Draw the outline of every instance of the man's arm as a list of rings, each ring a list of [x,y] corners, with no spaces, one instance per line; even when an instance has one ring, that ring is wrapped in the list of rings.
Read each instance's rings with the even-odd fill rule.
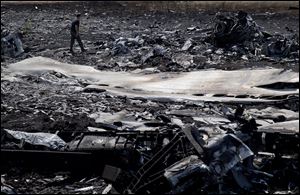
[[[80,36],[79,35],[79,25],[75,25],[76,37]]]

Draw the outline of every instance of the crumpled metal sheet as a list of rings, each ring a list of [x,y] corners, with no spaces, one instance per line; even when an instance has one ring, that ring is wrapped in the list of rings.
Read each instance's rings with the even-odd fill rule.
[[[299,113],[291,110],[283,109],[277,109],[272,107],[268,107],[264,109],[258,109],[254,108],[250,109],[247,110],[247,113],[254,117],[258,119],[270,119],[277,120],[281,117],[288,121],[293,120],[299,119]]]
[[[126,143],[126,139],[124,137],[120,137],[118,140],[116,137],[105,136],[101,136],[87,135],[83,137],[84,138],[80,141],[78,140],[74,140],[69,143],[68,144],[70,150],[87,150],[112,149],[116,149],[125,148],[125,144],[127,147],[127,148],[132,147],[132,144],[130,143]]]
[[[257,56],[263,54],[269,57],[278,57],[282,58],[291,57],[299,57],[299,42],[296,34],[292,37],[286,37],[280,34],[273,35],[266,32],[262,30],[263,28],[256,24],[249,14],[243,11],[239,11],[238,13],[217,13],[214,20],[214,28],[210,35],[207,38],[207,42],[211,43],[215,46],[221,48],[227,48],[240,47],[239,52],[243,50],[246,51],[250,51]],[[248,59],[246,56],[244,59]]]
[[[206,147],[210,154],[210,158],[211,158],[209,166],[214,173],[218,175],[223,175],[225,174],[238,163],[251,156],[254,155],[254,154],[248,146],[239,139],[239,138],[232,134],[222,134],[220,135],[215,137],[209,141],[207,146]]]
[[[259,27],[254,21],[251,16],[246,13],[247,12],[239,11],[236,15],[231,14],[217,13],[215,19],[215,26],[214,30],[212,34],[214,40],[214,44],[217,46],[221,46],[223,47],[229,44],[234,44],[238,43],[240,44],[246,41],[250,41],[250,40],[262,38],[262,32],[261,32]]]
[[[9,33],[8,35],[2,38],[1,36],[1,55],[9,55],[12,57],[16,57],[23,53],[24,51],[22,44],[22,42],[17,33]]]
[[[287,39],[286,37],[282,36],[276,36],[274,37],[268,42],[270,42],[269,44],[265,46],[265,51],[266,56],[271,56],[278,57],[282,56],[283,57],[288,57],[291,53],[296,52],[299,50],[299,43],[295,40],[297,39]]]
[[[198,156],[194,155],[191,155],[175,163],[166,169],[165,170],[164,176],[167,178],[173,188],[174,187],[182,180],[185,181],[186,179],[202,173],[208,173],[209,171],[209,167],[200,160]]]
[[[258,26],[251,17],[251,16],[246,13],[246,12],[241,11],[234,15],[227,15],[219,13],[217,13],[215,19],[216,19],[215,23],[215,27],[212,35],[215,43],[218,46],[226,46],[227,44],[231,44],[242,43],[245,41],[252,40],[256,37],[258,38],[263,36]]]
[[[11,136],[16,139],[20,140],[24,140],[27,143],[34,145],[43,146],[45,146],[51,149],[56,150],[62,149],[66,146],[66,142],[61,139],[60,137],[55,134],[45,133],[31,133],[18,131],[14,131],[5,129],[4,131],[10,136]]]
[[[211,70],[182,73],[162,73],[145,75],[125,72],[117,72],[99,71],[89,66],[77,65],[73,65],[59,62],[48,58],[40,57],[36,57],[21,61],[17,63],[9,65],[8,70],[13,72],[13,74],[21,73],[24,74],[49,71],[53,70],[70,76],[74,76],[79,79],[85,79],[92,83],[99,85],[109,93],[116,95],[126,95],[129,97],[140,97],[152,99],[161,99],[166,98],[174,100],[179,100],[186,99],[198,101],[217,101],[226,102],[230,101],[241,102],[258,102],[275,101],[267,97],[284,97],[290,95],[298,95],[299,89],[279,90],[274,90],[262,88],[258,86],[280,82],[295,83],[299,82],[299,76],[298,72],[286,71],[279,69],[238,70],[234,71]]]
[[[299,120],[291,120],[293,121],[288,121],[284,122],[276,123],[268,125],[262,126],[258,128],[258,132],[274,133],[291,134],[293,135],[299,133]]]

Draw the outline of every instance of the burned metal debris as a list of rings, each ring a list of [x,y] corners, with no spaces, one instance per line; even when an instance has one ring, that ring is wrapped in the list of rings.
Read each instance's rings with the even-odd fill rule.
[[[12,33],[14,34],[10,34],[2,38],[1,39],[1,55],[5,55],[3,54],[10,55],[12,57],[16,57],[23,53],[24,51],[23,46],[22,48],[22,43],[18,35],[19,34]]]
[[[10,170],[13,166],[41,172],[46,169],[51,172],[64,171],[72,178],[76,175],[88,177],[99,177],[102,181],[100,186],[86,185],[72,191],[77,193],[103,190],[121,193],[180,193],[185,192],[202,193],[273,193],[291,188],[291,192],[299,192],[295,185],[299,173],[297,163],[299,144],[299,109],[279,108],[287,103],[296,105],[299,100],[295,86],[300,77],[294,72],[271,69],[228,71],[203,71],[180,74],[163,73],[149,74],[145,72],[133,73],[102,72],[87,66],[66,64],[42,57],[36,57],[9,65],[2,80],[4,84],[0,95],[4,98],[2,107],[1,154],[7,160],[2,164],[3,170]],[[16,84],[18,92],[23,94],[29,86],[42,87],[35,95],[24,99],[25,95],[16,95],[9,89],[11,85]],[[12,98],[17,102],[16,107],[6,105]],[[57,90],[63,86],[62,94],[57,94]],[[248,75],[246,80],[236,75]],[[112,186],[104,189],[104,183]],[[21,110],[26,113],[26,117],[20,114]],[[21,190],[9,183],[15,190]],[[214,84],[208,79],[214,79]],[[223,86],[227,81],[229,86]],[[202,87],[198,90],[199,83]]]
[[[215,17],[214,26],[212,31],[208,37],[206,37],[206,42],[213,44],[216,48],[225,48],[226,54],[231,56],[234,54],[241,56],[241,58],[247,61],[250,58],[263,58],[267,57],[276,58],[284,58],[299,59],[299,39],[297,34],[292,35],[294,36],[286,37],[278,33],[273,35],[263,30],[261,26],[257,25],[256,23],[249,14],[243,11],[239,11],[238,13],[217,13]],[[225,50],[218,50],[214,53],[219,54],[223,54]]]
[[[191,193],[222,194],[258,193],[262,194],[299,193],[299,81],[298,67],[299,55],[299,43],[297,33],[298,17],[273,13],[248,13],[244,12],[211,14],[206,12],[192,13],[130,13],[122,7],[121,12],[108,6],[100,7],[78,6],[84,14],[82,25],[82,39],[87,49],[86,53],[73,56],[68,53],[67,34],[62,27],[69,22],[73,13],[69,6],[31,6],[31,12],[37,17],[24,16],[28,9],[25,5],[17,9],[1,7],[1,15],[11,32],[18,32],[20,17],[25,17],[28,24],[33,21],[22,40],[26,47],[23,55],[15,53],[0,55],[6,59],[1,65],[1,190],[3,194],[29,193],[76,193],[167,194]],[[1,47],[5,45],[9,34],[3,34]],[[15,44],[20,39],[15,35]],[[267,17],[270,24],[265,23]],[[54,29],[59,29],[57,34]]]
[[[286,159],[295,166],[297,156],[294,152],[299,150],[299,134],[298,123],[291,126],[292,132],[288,131],[289,126],[285,125],[280,126],[280,122],[270,126],[252,127],[247,125],[247,132],[244,127],[240,129],[239,125],[234,129],[223,130],[219,133],[207,131],[201,128],[196,128],[190,125],[176,122],[173,130],[155,131],[120,131],[98,132],[84,132],[77,135],[74,139],[60,147],[51,147],[49,152],[44,152],[40,149],[26,146],[16,148],[13,144],[18,144],[21,139],[33,146],[52,144],[50,140],[42,139],[38,141],[27,133],[16,132],[13,140],[6,136],[2,136],[1,145],[1,152],[7,160],[17,160],[15,155],[24,156],[23,160],[32,161],[32,156],[46,156],[52,163],[56,161],[69,165],[65,167],[76,173],[77,166],[81,166],[81,172],[88,173],[98,173],[107,182],[112,184],[112,190],[122,193],[169,193],[196,192],[211,192],[215,193],[242,192],[274,193],[273,185],[280,180],[287,179],[274,163],[280,166],[286,163]],[[238,106],[235,114],[229,118],[229,123],[251,124],[253,120],[247,120],[246,111],[240,112]],[[81,159],[80,163],[72,161],[73,158]],[[294,179],[289,181],[293,182],[300,176],[296,174]],[[286,147],[282,147],[288,143],[291,151]],[[275,158],[270,158],[267,154],[273,154]],[[271,130],[271,126],[277,129],[276,132]],[[13,131],[3,130],[8,134]],[[58,135],[48,135],[53,138]],[[278,173],[282,178],[277,178]],[[296,187],[292,191],[297,192]],[[47,167],[51,167],[50,163]]]
[[[217,13],[215,17],[216,17],[214,30],[212,35],[213,43],[218,47],[223,47],[232,45],[237,44],[242,44],[247,41],[254,41],[256,40],[261,41],[259,40],[263,38],[263,35],[259,27],[253,20],[246,12],[241,11],[234,15],[231,13],[227,15],[221,13]]]
[[[9,32],[10,31],[6,28],[5,28],[4,24],[1,21],[1,60],[3,55],[7,55],[11,57],[16,57],[23,53],[24,51],[20,37],[20,33],[13,32],[15,33]]]
[[[254,13],[247,13],[243,11],[232,13],[209,14],[200,12],[196,16],[191,13],[176,14],[169,16],[161,13],[136,15],[132,13],[125,17],[120,18],[108,10],[104,10],[105,17],[101,18],[101,25],[98,25],[98,11],[90,7],[85,8],[90,12],[85,24],[89,30],[83,40],[87,49],[87,55],[77,55],[75,59],[68,52],[65,45],[60,47],[61,43],[66,41],[68,34],[66,29],[53,34],[48,29],[64,29],[71,17],[67,12],[65,17],[60,17],[60,9],[55,10],[57,16],[49,23],[38,22],[34,24],[29,21],[38,21],[42,18],[26,18],[25,23],[21,25],[11,22],[11,10],[4,7],[3,17],[2,21],[10,27],[11,32],[20,32],[14,29],[25,28],[30,28],[22,39],[25,46],[24,51],[25,55],[20,55],[16,58],[27,58],[27,56],[40,56],[49,57],[69,63],[84,64],[96,67],[101,70],[130,71],[140,68],[152,68],[159,71],[183,72],[209,68],[214,68],[226,70],[238,69],[245,66],[244,63],[252,67],[260,67],[260,64],[268,64],[268,66],[277,67],[278,62],[283,67],[295,68],[299,59],[299,39],[296,31],[291,29],[298,28],[289,20],[290,16],[284,16],[288,24],[276,19],[280,17],[274,14],[270,18],[269,13],[262,13],[273,25],[265,30],[264,25],[265,19]],[[159,46],[165,50],[164,55],[155,55],[152,51]],[[42,15],[47,15],[46,8],[33,10]],[[6,63],[16,62],[17,59],[5,56]],[[273,32],[279,29],[278,33]],[[38,41],[42,44],[37,45]]]

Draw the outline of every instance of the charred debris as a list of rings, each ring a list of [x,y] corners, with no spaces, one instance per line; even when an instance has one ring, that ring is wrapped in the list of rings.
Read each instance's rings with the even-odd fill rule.
[[[199,193],[275,193],[283,189],[289,189],[285,192],[294,193],[298,192],[297,182],[299,178],[298,163],[299,139],[298,123],[294,120],[287,122],[281,114],[277,119],[285,121],[275,123],[267,127],[258,125],[255,119],[244,112],[244,107],[238,106],[233,114],[227,113],[222,120],[214,119],[220,122],[228,120],[226,125],[196,127],[191,124],[184,124],[180,118],[170,118],[164,115],[160,116],[161,123],[166,124],[168,128],[163,128],[158,131],[124,131],[112,130],[108,123],[103,132],[74,132],[71,141],[64,141],[59,135],[63,137],[63,133],[54,134],[46,133],[30,133],[1,129],[1,153],[5,161],[1,163],[2,169],[8,166],[22,166],[28,168],[65,171],[81,175],[99,175],[106,183],[111,184],[110,192],[115,193],[169,193],[173,194],[190,192]],[[147,126],[162,126],[162,124],[154,123]]]
[[[286,26],[286,34],[277,32],[273,33],[265,31],[263,27],[258,25],[249,14],[243,11],[240,11],[236,13],[230,12],[217,13],[212,19],[211,23],[203,28],[196,26],[192,26],[185,29],[175,28],[174,31],[159,28],[159,22],[155,21],[154,24],[149,25],[145,32],[139,34],[117,37],[112,35],[107,37],[105,41],[95,41],[92,43],[87,42],[87,47],[89,56],[87,63],[93,66],[97,66],[100,70],[113,69],[118,71],[123,70],[133,70],[137,68],[151,68],[155,67],[158,71],[170,71],[174,72],[196,70],[213,67],[240,60],[245,62],[295,63],[299,63],[299,38],[297,33]],[[2,62],[9,58],[27,58],[33,55],[44,55],[49,56],[51,52],[41,48],[32,48],[31,44],[35,45],[35,43],[28,42],[30,31],[28,29],[32,28],[32,21],[26,20],[19,30],[10,30],[10,28],[5,22],[1,20],[1,56]],[[65,48],[60,48],[59,51],[53,51],[55,55],[69,62],[69,55],[65,52]],[[190,35],[186,39],[180,35],[184,34]],[[161,33],[156,33],[156,29],[160,29]],[[25,45],[22,43],[24,38],[26,40]]]
[[[59,131],[55,133],[35,132],[26,132],[13,129],[1,128],[1,153],[2,159],[1,170],[7,170],[13,167],[22,167],[39,171],[68,172],[73,176],[64,176],[58,175],[51,179],[40,181],[47,186],[64,185],[73,177],[80,175],[96,177],[94,179],[81,181],[78,183],[88,183],[87,187],[74,186],[73,193],[86,192],[132,194],[138,193],[147,194],[171,194],[190,193],[199,194],[258,193],[262,194],[279,193],[299,193],[299,109],[290,110],[270,107],[264,109],[246,108],[241,104],[219,107],[210,104],[202,109],[205,114],[194,113],[190,110],[175,110],[156,115],[154,120],[143,123],[144,127],[156,130],[136,130],[132,128],[121,128],[127,125],[121,120],[111,122],[103,121],[97,124],[94,131]],[[273,35],[262,30],[248,14],[242,11],[237,13],[218,13],[215,17],[213,28],[205,30],[202,37],[187,39],[180,50],[185,51],[196,52],[197,45],[206,45],[207,50],[202,55],[213,63],[216,55],[227,58],[238,56],[245,59],[253,58],[299,60],[299,41],[297,36],[288,37],[278,34]],[[131,53],[132,48],[142,47],[145,43],[145,37],[116,39],[109,55],[116,56]],[[8,55],[15,57],[24,52],[19,36],[12,34],[1,34],[1,55]],[[176,67],[176,62],[171,58],[167,56],[164,47],[156,46],[141,58],[142,65],[156,64],[155,59],[161,58],[172,67]],[[1,193],[12,194],[18,193],[18,188],[5,180],[5,173],[1,178]],[[106,187],[101,189],[96,186],[99,179]],[[6,112],[9,108],[1,104],[1,111]],[[187,30],[192,31],[197,30],[196,27]],[[85,91],[90,94],[96,91]],[[210,116],[207,111],[212,112]]]

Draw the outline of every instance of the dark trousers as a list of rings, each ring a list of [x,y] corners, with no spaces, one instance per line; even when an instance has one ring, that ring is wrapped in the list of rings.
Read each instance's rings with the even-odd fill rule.
[[[84,51],[85,50],[83,46],[83,44],[79,35],[77,37],[73,35],[71,35],[71,38],[70,51],[73,52],[73,46],[76,39],[81,49],[81,51]]]

